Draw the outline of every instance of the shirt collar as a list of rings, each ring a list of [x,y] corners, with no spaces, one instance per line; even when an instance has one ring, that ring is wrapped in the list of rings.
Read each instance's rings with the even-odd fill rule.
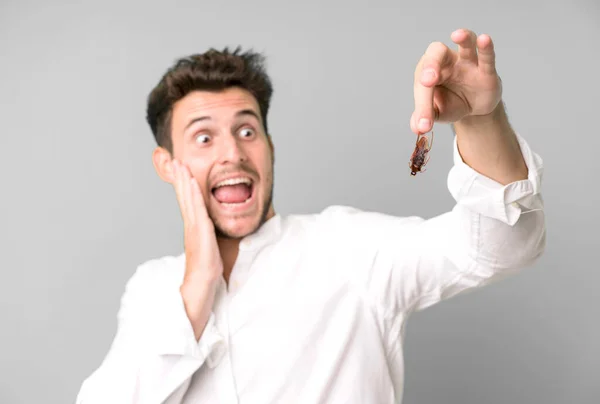
[[[243,238],[240,244],[239,248],[244,251],[251,250],[257,250],[276,241],[280,237],[282,229],[282,225],[281,223],[282,219],[280,214],[276,214],[269,219],[255,232]]]

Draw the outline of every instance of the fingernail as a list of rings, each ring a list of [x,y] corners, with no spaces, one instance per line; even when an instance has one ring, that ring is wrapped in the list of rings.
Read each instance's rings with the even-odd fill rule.
[[[435,79],[435,77],[436,75],[434,70],[432,69],[426,69],[423,73],[423,79],[428,81],[431,80]]]
[[[419,120],[418,124],[419,128],[421,131],[425,131],[429,130],[430,124],[430,120],[425,118],[423,118]]]

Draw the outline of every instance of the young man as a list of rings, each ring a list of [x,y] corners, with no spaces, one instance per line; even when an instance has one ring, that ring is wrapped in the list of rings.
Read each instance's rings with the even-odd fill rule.
[[[449,175],[449,189],[457,203],[449,212],[429,220],[413,217],[396,217],[335,205],[315,215],[278,216],[272,204],[274,147],[268,131],[267,118],[272,87],[258,54],[214,50],[182,59],[166,73],[149,97],[147,118],[158,145],[152,157],[158,176],[174,186],[184,222],[184,254],[145,261],[131,278],[121,301],[116,339],[101,366],[83,383],[77,402],[81,404],[110,403],[400,403],[403,390],[403,336],[408,315],[466,290],[486,285],[532,264],[545,248],[545,222],[540,191],[542,161],[511,128],[503,108],[501,82],[496,72],[491,37],[460,29],[451,35],[459,50],[455,52],[439,42],[431,43],[415,70],[415,109],[409,125],[416,134],[431,131],[434,120],[455,124],[455,164]]]

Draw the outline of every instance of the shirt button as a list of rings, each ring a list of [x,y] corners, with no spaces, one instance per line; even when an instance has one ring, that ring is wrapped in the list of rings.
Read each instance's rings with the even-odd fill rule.
[[[209,354],[207,358],[207,363],[210,368],[214,368],[219,365],[226,351],[226,347],[224,342],[220,340]]]
[[[233,280],[229,282],[228,292],[232,293],[236,292],[239,288],[240,283],[236,280]]]

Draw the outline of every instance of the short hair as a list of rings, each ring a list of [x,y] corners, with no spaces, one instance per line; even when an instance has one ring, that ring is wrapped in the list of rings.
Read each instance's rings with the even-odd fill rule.
[[[271,80],[266,72],[264,55],[250,50],[243,52],[239,46],[231,52],[226,46],[221,52],[212,48],[202,54],[196,54],[178,59],[167,71],[156,86],[148,96],[146,119],[151,129],[157,144],[172,153],[173,146],[171,132],[172,111],[175,103],[193,91],[221,91],[233,87],[238,87],[246,90],[252,94],[258,103],[266,134],[268,135],[267,116],[273,91]]]

